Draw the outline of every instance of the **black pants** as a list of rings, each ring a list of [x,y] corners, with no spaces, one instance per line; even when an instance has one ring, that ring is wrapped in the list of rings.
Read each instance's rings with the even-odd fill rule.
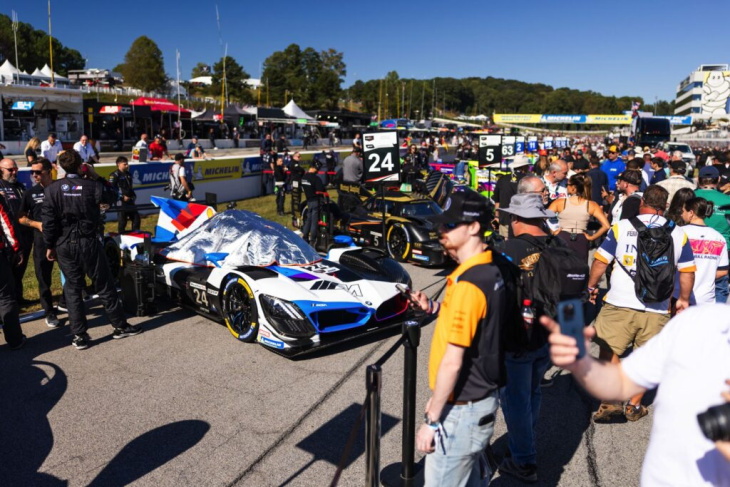
[[[284,212],[285,201],[285,197],[286,193],[284,184],[279,184],[275,186],[276,198],[277,212]]]
[[[26,271],[33,244],[33,234],[28,232],[24,229],[15,233],[20,243],[20,248],[23,258],[22,264],[12,267],[12,275],[15,282],[15,297],[20,302],[23,298],[23,278]]]
[[[317,239],[320,209],[320,204],[319,200],[311,201],[307,200],[307,218],[304,224],[303,235],[304,240],[311,244],[314,248]]]
[[[15,283],[11,269],[12,264],[6,252],[0,251],[0,318],[3,324],[3,331],[7,344],[12,347],[19,345],[22,339],[22,333],[19,318],[19,309],[15,294]]]
[[[53,265],[53,261],[49,261],[46,257],[46,246],[43,240],[42,233],[38,231],[34,231],[34,244],[33,253],[35,272],[36,278],[38,282],[38,286],[41,305],[46,315],[50,314],[54,312],[53,302],[51,289]]]
[[[125,232],[126,226],[127,221],[132,221],[132,226],[131,230],[135,231],[139,230],[140,226],[140,217],[139,213],[135,210],[129,210],[127,211],[120,211],[118,214],[118,233],[122,234]]]
[[[56,248],[59,265],[66,278],[64,290],[68,312],[71,333],[77,335],[86,332],[88,327],[85,307],[82,297],[82,291],[85,286],[85,276],[89,277],[104,306],[108,318],[114,328],[120,328],[126,326],[126,321],[121,300],[116,288],[116,282],[110,271],[103,249],[100,238],[76,238],[72,236],[67,238]]]

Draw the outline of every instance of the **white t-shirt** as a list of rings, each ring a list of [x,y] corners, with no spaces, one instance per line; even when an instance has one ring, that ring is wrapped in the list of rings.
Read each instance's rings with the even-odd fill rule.
[[[629,272],[636,272],[637,241],[638,231],[634,228],[629,219],[624,219],[613,225],[606,238],[595,254],[595,258],[607,264],[611,263],[617,258]],[[636,296],[634,281],[619,265],[615,264],[611,274],[610,289],[605,299],[606,302],[618,307],[664,314],[668,314],[669,300],[658,303],[643,304]],[[686,235],[680,227],[675,227],[672,232],[672,236],[674,243],[674,261],[679,272],[695,272],[695,265],[692,250]],[[666,221],[662,216],[650,214],[642,214],[637,217],[649,228],[662,226]]]
[[[705,438],[698,424],[697,415],[724,402],[720,394],[728,388],[724,381],[730,376],[730,314],[724,304],[711,304],[706,306],[692,307],[671,320],[658,335],[622,361],[622,369],[633,382],[647,389],[652,389],[660,385],[654,404],[653,423],[649,443],[642,469],[641,484],[645,486],[730,486],[730,463],[717,450],[712,442]]]
[[[698,305],[715,303],[715,276],[717,269],[728,269],[728,256],[726,240],[719,232],[707,226],[689,224],[682,227],[689,240],[693,252],[696,269],[693,289],[689,304]],[[674,298],[678,298],[679,294],[678,273],[675,282]]]
[[[177,192],[181,192],[184,188],[182,181],[186,176],[185,172],[185,168],[184,164],[173,163],[171,167],[170,174],[170,188],[173,195]]]
[[[140,139],[135,145],[135,148],[148,148],[148,145],[146,141]]]
[[[50,162],[55,163],[59,152],[63,150],[61,142],[57,139],[52,146],[48,141],[49,140],[44,140],[41,144],[40,148],[42,157],[47,158]]]

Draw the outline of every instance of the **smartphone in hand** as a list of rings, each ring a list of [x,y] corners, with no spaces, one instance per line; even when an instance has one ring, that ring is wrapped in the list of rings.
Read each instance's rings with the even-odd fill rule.
[[[560,328],[562,334],[575,338],[579,351],[577,358],[579,359],[585,356],[586,352],[584,331],[585,323],[583,304],[580,299],[572,299],[559,302],[557,311],[558,315],[558,321]]]

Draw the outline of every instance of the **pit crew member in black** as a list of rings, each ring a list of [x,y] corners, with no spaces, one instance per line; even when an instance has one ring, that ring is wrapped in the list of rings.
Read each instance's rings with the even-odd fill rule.
[[[12,274],[15,281],[15,288],[16,298],[20,305],[24,304],[23,291],[23,279],[27,266],[32,247],[33,239],[32,230],[20,224],[18,219],[21,201],[26,189],[25,185],[17,180],[18,171],[18,167],[15,161],[6,158],[0,160],[0,193],[5,199],[7,211],[14,227],[15,235],[19,242],[20,248],[23,257],[22,263],[12,268]]]
[[[123,234],[126,228],[126,222],[131,220],[132,224],[131,231],[137,231],[140,227],[140,215],[134,208],[136,198],[136,194],[133,188],[133,182],[132,177],[129,172],[129,167],[128,158],[121,156],[116,159],[117,170],[111,173],[109,177],[109,183],[118,193],[122,209],[118,215],[118,233]]]
[[[42,211],[42,230],[49,260],[57,260],[62,271],[66,277],[65,294],[68,310],[73,346],[80,350],[89,348],[90,338],[87,332],[86,312],[81,295],[86,275],[90,278],[104,306],[106,313],[114,328],[113,338],[117,339],[141,333],[142,329],[138,326],[129,325],[126,320],[114,278],[111,273],[103,251],[99,228],[100,216],[100,204],[112,204],[116,202],[116,193],[94,170],[92,166],[84,165],[85,178],[80,177],[82,162],[76,151],[65,151],[59,155],[58,162],[67,175],[48,187],[45,192],[45,198]]]
[[[321,205],[320,200],[321,196],[326,190],[324,185],[318,174],[321,164],[319,161],[313,161],[308,170],[301,180],[302,189],[306,197],[308,212],[307,218],[304,224],[303,233],[303,238],[314,247],[317,239],[317,230]]]
[[[0,318],[3,324],[3,331],[7,343],[11,350],[17,350],[25,344],[26,338],[22,333],[19,320],[19,309],[15,294],[15,285],[11,270],[13,264],[17,265],[22,258],[19,242],[16,237],[4,198],[0,195]]]
[[[46,258],[46,246],[43,239],[42,228],[42,206],[45,194],[45,189],[53,183],[51,162],[45,158],[39,158],[31,166],[31,177],[35,185],[25,192],[21,204],[19,214],[19,222],[23,225],[32,229],[33,243],[33,256],[36,279],[37,279],[41,306],[44,312],[46,325],[51,328],[57,328],[60,324],[54,308],[51,290],[53,263]]]

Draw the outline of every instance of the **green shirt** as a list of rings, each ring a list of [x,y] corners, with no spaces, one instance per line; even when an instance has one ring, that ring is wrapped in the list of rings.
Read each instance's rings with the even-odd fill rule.
[[[730,196],[716,190],[702,189],[697,189],[695,192],[696,196],[704,198],[709,201],[714,203],[715,210],[710,218],[705,218],[705,224],[721,233],[725,239],[730,250],[730,225],[727,221],[725,215],[730,214],[730,210],[722,211],[718,210],[719,206],[730,205]]]

